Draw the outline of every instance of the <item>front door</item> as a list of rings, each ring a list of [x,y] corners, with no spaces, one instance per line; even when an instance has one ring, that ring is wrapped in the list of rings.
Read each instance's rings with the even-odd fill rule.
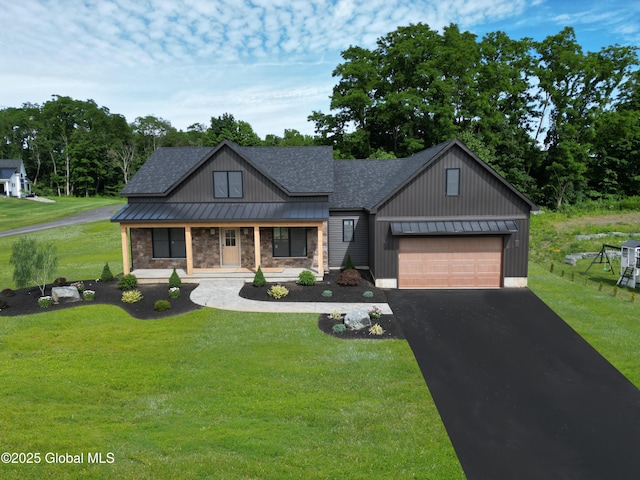
[[[234,266],[240,266],[239,251],[239,240],[238,229],[223,229],[223,235],[221,241],[221,262],[223,267]]]

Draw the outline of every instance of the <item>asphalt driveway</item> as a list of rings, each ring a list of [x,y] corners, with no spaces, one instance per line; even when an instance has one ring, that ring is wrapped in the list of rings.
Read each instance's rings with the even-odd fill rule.
[[[386,292],[388,301],[402,327],[416,358],[468,479],[581,479],[640,479],[640,391],[528,289],[497,289],[493,290],[391,290]]]

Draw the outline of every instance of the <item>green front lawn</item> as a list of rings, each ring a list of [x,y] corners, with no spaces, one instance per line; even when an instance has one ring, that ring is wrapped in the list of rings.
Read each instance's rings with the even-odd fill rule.
[[[54,203],[45,203],[32,200],[0,197],[0,231],[13,229],[56,220],[92,209],[113,205],[115,211],[124,204],[126,199],[117,197],[53,197]]]
[[[105,262],[109,262],[111,270],[115,274],[122,272],[122,255],[119,225],[108,221],[100,221],[67,227],[50,229],[32,233],[27,235],[41,241],[52,242],[57,248],[59,259],[59,265],[55,277],[62,276],[70,280],[84,280],[100,278]],[[13,266],[9,264],[13,244],[18,236],[0,238],[0,290],[7,288],[16,288],[13,279]],[[50,277],[49,282],[55,279]]]
[[[133,320],[116,307],[96,305],[24,317],[0,319],[0,432],[0,452],[40,452],[43,459],[39,465],[0,465],[2,478],[224,478],[229,479],[334,478],[357,479],[386,478],[456,479],[465,477],[407,342],[403,341],[346,341],[322,334],[317,327],[317,314],[252,314],[205,309],[180,317],[157,321]],[[46,452],[85,454],[82,465],[45,464]],[[87,464],[88,452],[113,453],[113,464]]]

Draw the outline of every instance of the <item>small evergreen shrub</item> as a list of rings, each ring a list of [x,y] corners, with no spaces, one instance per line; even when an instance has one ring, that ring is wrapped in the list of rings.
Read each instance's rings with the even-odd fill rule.
[[[372,298],[374,295],[372,291],[366,291],[364,292],[363,293],[363,297],[368,298]]]
[[[180,288],[181,286],[181,280],[175,268],[174,268],[172,273],[169,279],[169,287],[172,288]]]
[[[304,270],[300,272],[298,279],[298,284],[305,286],[311,286],[315,285],[316,281],[315,275],[310,271],[308,270]]]
[[[322,296],[325,297],[332,297],[332,291],[330,290],[325,290],[322,292]]]
[[[130,290],[134,290],[137,286],[137,279],[135,275],[131,274],[126,274],[119,278],[118,283],[118,287],[122,290],[126,291]]]
[[[9,288],[5,289],[0,292],[0,296],[7,297],[11,297],[15,296],[16,292],[13,290]]]
[[[283,298],[288,295],[289,292],[287,288],[281,285],[273,285],[268,291],[268,295],[275,299],[279,299]]]
[[[170,309],[171,305],[169,301],[167,300],[157,300],[154,305],[154,309],[159,312],[163,312]]]
[[[345,324],[336,324],[332,326],[332,331],[335,333],[342,333],[347,330]]]
[[[173,287],[169,288],[169,297],[172,298],[178,298],[180,295],[180,288],[178,287]]]
[[[254,287],[261,287],[265,285],[266,284],[266,280],[260,266],[259,266],[254,276],[253,283]]]
[[[337,284],[344,286],[356,286],[360,284],[361,278],[361,274],[357,270],[353,269],[348,269],[350,270],[345,270],[341,273],[336,281]]]
[[[122,293],[121,301],[124,303],[135,303],[141,300],[142,300],[143,296],[139,290],[127,290]]]
[[[100,281],[107,282],[109,282],[113,281],[114,277],[109,267],[108,261],[103,268],[102,275],[101,273]]]
[[[351,259],[350,255],[348,255],[346,261],[345,265],[344,270],[354,270],[355,268],[355,267]]]
[[[53,286],[56,287],[62,286],[66,284],[67,283],[67,279],[64,277],[57,277],[53,282]]]

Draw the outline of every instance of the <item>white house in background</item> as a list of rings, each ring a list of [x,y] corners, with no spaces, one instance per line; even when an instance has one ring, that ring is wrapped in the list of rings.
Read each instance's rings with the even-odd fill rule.
[[[25,168],[22,160],[10,159],[0,159],[0,195],[15,197],[21,197],[31,193],[31,182],[27,177]]]

